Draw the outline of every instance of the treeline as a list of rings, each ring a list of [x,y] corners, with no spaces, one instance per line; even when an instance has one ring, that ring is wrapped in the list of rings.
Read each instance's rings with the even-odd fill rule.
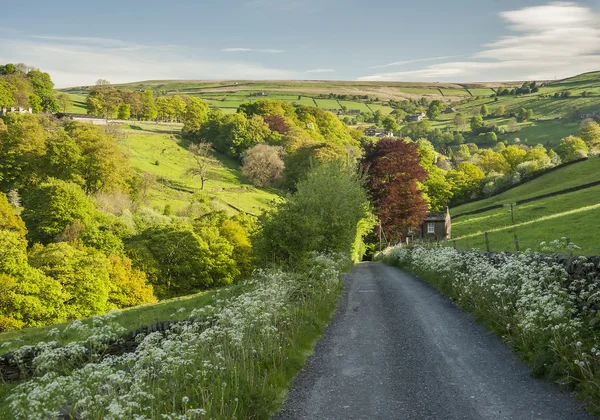
[[[256,228],[256,222],[249,216],[239,215],[233,218],[212,208],[206,196],[200,195],[190,204],[195,210],[180,216],[158,213],[147,205],[148,191],[154,181],[148,174],[136,174],[130,168],[115,139],[101,127],[74,122],[58,125],[41,115],[10,113],[0,118],[0,331],[43,325],[104,313],[110,310],[152,302],[159,298],[181,295],[233,282],[248,274],[253,268],[250,235]]]
[[[54,90],[54,84],[51,79],[49,74],[40,71],[24,64],[7,64],[5,65],[0,65],[0,108],[20,107],[26,109],[31,108],[33,113],[46,112],[57,112],[60,108],[60,102]]]
[[[363,136],[362,132],[349,130],[335,115],[315,107],[295,107],[285,102],[268,100],[242,104],[235,114],[224,114],[218,109],[209,109],[205,102],[191,97],[184,119],[184,132],[193,142],[210,144],[217,151],[239,160],[246,175],[258,185],[278,185],[291,189],[315,164],[358,156],[360,152],[359,139]]]
[[[153,90],[136,91],[125,89],[118,90],[107,81],[99,80],[95,86],[91,89],[86,100],[86,106],[88,114],[100,116],[108,119],[115,118],[125,120],[132,119],[150,121],[157,120],[167,122],[181,122],[186,112],[186,106],[190,103],[190,99],[179,96],[160,97],[156,99]]]
[[[434,144],[440,145],[439,140],[430,141],[425,136],[417,140],[422,158],[421,165],[428,170],[429,179],[434,175],[437,179],[436,186],[428,189],[436,190],[440,199],[449,200],[455,205],[471,199],[490,196],[530,177],[542,170],[567,162],[585,157],[591,152],[597,153],[600,149],[600,124],[589,120],[583,123],[578,136],[570,136],[563,138],[555,149],[547,149],[541,144],[531,147],[518,142],[508,145],[501,141],[496,143],[497,137],[493,131],[484,134],[487,143],[492,143],[492,148],[479,148],[477,144],[457,142],[449,136],[451,141],[458,145],[450,149],[449,158],[437,152]],[[427,195],[428,187],[426,181],[424,191]],[[432,208],[441,208],[433,203]],[[431,203],[440,202],[434,198]]]

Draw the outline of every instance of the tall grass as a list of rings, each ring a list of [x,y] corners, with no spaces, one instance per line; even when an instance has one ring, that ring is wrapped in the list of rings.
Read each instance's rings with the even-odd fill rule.
[[[509,343],[530,366],[534,374],[553,380],[570,388],[588,404],[588,408],[596,414],[600,414],[600,333],[597,321],[600,308],[598,303],[599,285],[592,278],[570,278],[563,266],[535,254],[499,254],[494,258],[475,252],[460,252],[447,248],[409,248],[393,247],[378,255],[379,259],[413,273],[429,283],[474,315],[476,319]],[[598,269],[593,262],[578,256],[577,264],[582,267]]]
[[[166,333],[151,333],[143,338],[135,352],[90,362],[81,367],[72,368],[64,362],[74,357],[57,357],[64,349],[49,348],[35,359],[36,371],[32,379],[12,389],[8,398],[10,418],[22,419],[67,417],[82,419],[125,419],[268,418],[280,405],[290,380],[301,366],[333,310],[342,285],[340,271],[349,267],[349,260],[335,256],[313,255],[307,271],[301,274],[273,270],[257,271],[245,285],[246,291],[236,296],[222,299],[217,292],[213,304],[193,312],[193,321],[179,324]],[[72,344],[71,349],[76,357],[77,345]]]

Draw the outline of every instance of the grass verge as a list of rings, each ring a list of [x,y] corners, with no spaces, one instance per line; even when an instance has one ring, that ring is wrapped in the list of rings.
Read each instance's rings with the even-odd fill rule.
[[[211,303],[193,312],[190,321],[173,327],[165,333],[151,333],[145,336],[134,353],[90,361],[82,367],[77,341],[61,348],[49,346],[36,358],[34,378],[16,386],[4,387],[3,391],[12,395],[0,404],[0,411],[5,419],[53,418],[60,414],[74,418],[188,418],[252,418],[267,419],[280,408],[290,383],[307,358],[331,315],[343,286],[339,270],[349,268],[349,260],[320,255],[313,258],[305,272],[294,273],[271,270],[258,271],[249,281],[240,286],[240,294],[224,295],[217,291]],[[76,367],[70,367],[69,360],[77,360]]]
[[[477,252],[458,252],[449,248],[393,247],[378,255],[378,259],[412,273],[430,284],[474,316],[476,320],[507,342],[530,367],[534,375],[553,381],[575,392],[576,396],[585,402],[591,413],[600,414],[600,354],[598,320],[600,308],[595,301],[595,292],[598,288],[593,278],[598,275],[598,259],[579,257],[567,265],[577,268],[569,274],[555,257],[549,257],[538,254],[484,254]]]

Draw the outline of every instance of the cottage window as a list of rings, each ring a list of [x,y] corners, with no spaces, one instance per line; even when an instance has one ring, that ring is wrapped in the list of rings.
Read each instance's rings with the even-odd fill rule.
[[[430,234],[435,233],[435,223],[428,223],[427,226],[427,233]]]

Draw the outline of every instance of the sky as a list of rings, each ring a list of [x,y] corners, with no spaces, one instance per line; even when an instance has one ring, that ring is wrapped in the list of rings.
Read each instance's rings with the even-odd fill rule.
[[[0,13],[0,63],[22,62],[50,73],[58,88],[94,84],[99,78],[115,83],[165,79],[221,80],[226,79],[261,79],[465,82],[556,79],[600,69],[600,0],[557,2],[522,0],[373,0],[231,0],[207,1],[105,0],[101,2],[30,0],[26,2],[5,2]]]

